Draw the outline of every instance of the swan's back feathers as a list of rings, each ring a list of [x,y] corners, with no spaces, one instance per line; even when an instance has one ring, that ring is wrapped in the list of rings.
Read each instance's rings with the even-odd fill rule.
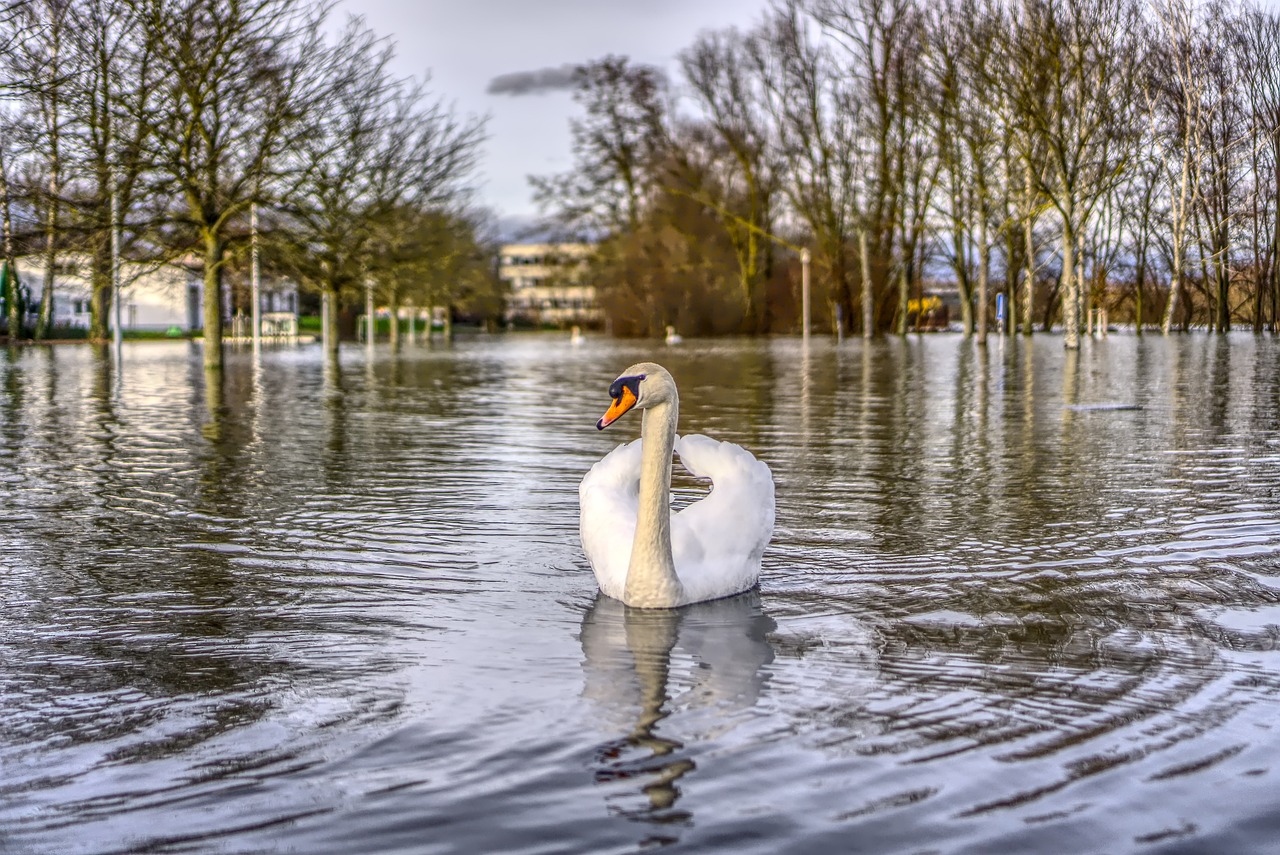
[[[742,447],[700,435],[677,437],[675,448],[684,466],[696,477],[711,479],[713,486],[709,495],[673,515],[671,531],[675,565],[690,602],[737,594],[754,586],[758,580],[762,554],[772,535],[775,513],[774,483],[769,468]]]
[[[593,465],[580,484],[580,532],[584,550],[594,570],[600,588],[607,595],[616,599],[622,599],[637,521],[638,491],[642,456],[641,439],[619,446]]]
[[[684,467],[696,477],[713,481],[710,494],[671,516],[671,534],[674,565],[685,592],[685,602],[696,602],[730,596],[756,586],[763,552],[771,537],[775,513],[774,483],[768,466],[739,446],[700,435],[676,437],[675,448]],[[583,547],[603,593],[618,600],[623,598],[637,521],[642,439],[615,448],[591,468],[580,484],[580,530]]]

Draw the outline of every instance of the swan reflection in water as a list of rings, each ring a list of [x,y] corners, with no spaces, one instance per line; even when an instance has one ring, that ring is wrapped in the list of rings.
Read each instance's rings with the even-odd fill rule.
[[[673,809],[681,794],[677,782],[698,767],[682,741],[660,731],[663,721],[674,714],[705,713],[714,727],[723,727],[730,713],[754,706],[768,678],[765,669],[775,656],[767,636],[777,624],[762,611],[759,591],[753,590],[736,596],[674,609],[637,609],[600,594],[584,616],[580,637],[583,653],[584,695],[596,708],[601,722],[627,734],[598,746],[595,759],[595,781],[603,785],[632,781],[640,783],[643,799],[637,808],[626,807],[609,797],[611,811],[631,818],[660,823],[677,823],[689,820],[689,813]],[[696,718],[687,732],[700,731]],[[620,800],[631,801],[631,790]]]

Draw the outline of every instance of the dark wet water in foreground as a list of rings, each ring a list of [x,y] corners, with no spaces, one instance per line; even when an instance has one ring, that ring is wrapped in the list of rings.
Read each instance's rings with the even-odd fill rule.
[[[0,852],[627,852],[663,845],[734,852],[1273,852],[1280,832],[1280,345],[1248,337],[1089,341],[1075,359],[1052,337],[977,352],[958,337],[814,346],[806,360],[796,341],[644,344],[538,337],[476,340],[391,354],[346,351],[341,375],[326,374],[317,348],[266,353],[256,375],[247,353],[234,353],[219,395],[184,343],[129,346],[121,383],[89,347],[25,348],[0,360]],[[577,542],[577,481],[595,459],[638,430],[638,419],[597,434],[610,379],[644,357],[665,363],[682,387],[682,429],[743,443],[774,468],[779,520],[758,593],[672,612],[629,612],[598,596]]]

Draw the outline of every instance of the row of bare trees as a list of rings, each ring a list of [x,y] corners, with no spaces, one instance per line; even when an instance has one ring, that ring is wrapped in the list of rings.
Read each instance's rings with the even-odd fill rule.
[[[259,212],[266,265],[322,295],[331,307],[328,341],[336,354],[338,308],[361,300],[366,283],[377,282],[381,301],[418,300],[420,305],[457,300],[456,283],[470,282],[483,292],[490,250],[483,246],[466,190],[483,134],[482,122],[462,118],[418,81],[398,78],[391,71],[392,46],[354,19],[332,33],[328,6],[300,0],[25,0],[5,5],[0,30],[9,35],[0,46],[0,223],[7,271],[21,254],[42,252],[46,277],[33,337],[49,336],[57,259],[73,252],[90,257],[92,338],[107,334],[114,239],[120,258],[143,262],[183,261],[203,272],[205,365],[221,366],[225,276],[245,263],[252,208]],[[19,280],[9,274],[4,297],[11,338],[23,330]]]
[[[1076,347],[1091,308],[1143,327],[1275,330],[1280,313],[1280,18],[1230,0],[778,0],[754,29],[703,33],[680,57],[680,80],[672,82],[659,70],[610,56],[579,68],[577,96],[585,114],[572,124],[576,163],[572,173],[533,180],[541,201],[567,228],[600,240],[594,274],[616,331],[650,335],[670,323],[688,332],[796,330],[796,248],[811,248],[820,321],[867,334],[908,331],[930,289],[954,282],[965,332],[984,339],[995,317],[995,294],[1005,295],[1007,332],[1060,325],[1067,347]]]

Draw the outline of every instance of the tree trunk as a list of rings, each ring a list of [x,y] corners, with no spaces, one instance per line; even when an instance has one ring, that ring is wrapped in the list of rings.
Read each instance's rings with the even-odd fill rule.
[[[1226,261],[1226,249],[1229,244],[1227,238],[1220,230],[1216,255],[1215,272],[1217,283],[1217,332],[1222,333],[1229,332],[1231,327],[1231,314],[1229,290],[1230,280],[1229,270]]]
[[[7,166],[0,152],[0,226],[5,265],[4,294],[7,309],[8,339],[10,344],[21,337],[22,329],[19,294],[20,286],[13,247],[10,202],[10,190],[7,178]]]
[[[1035,270],[1035,260],[1033,226],[1033,199],[1031,166],[1028,161],[1024,166],[1024,188],[1026,207],[1026,215],[1024,221],[1024,264],[1023,285],[1024,289],[1023,306],[1023,335],[1030,337],[1033,333]]]
[[[54,271],[56,260],[56,237],[58,229],[58,204],[57,200],[58,186],[56,176],[50,178],[50,186],[49,209],[46,222],[45,249],[45,267],[39,313],[34,336],[35,340],[42,340],[47,337],[52,326],[54,279]],[[54,169],[57,170],[55,145],[55,162]]]
[[[861,298],[863,321],[863,337],[868,338],[874,335],[874,305],[871,276],[871,264],[868,243],[868,236],[865,226],[859,232],[859,245],[861,258],[862,280],[862,294]]]
[[[907,319],[909,307],[910,271],[910,262],[904,258],[904,262],[901,268],[899,276],[899,296],[898,317],[896,327],[896,333],[901,336],[905,336],[908,330]],[[914,249],[912,255],[907,258],[913,257]]]
[[[1269,282],[1270,298],[1270,314],[1268,329],[1274,333],[1280,325],[1280,278],[1280,206],[1280,180],[1280,169],[1274,169],[1275,183],[1272,211],[1274,221],[1270,254]],[[1273,137],[1272,151],[1280,155],[1280,137]]]
[[[1076,237],[1070,216],[1064,218],[1062,288],[1062,306],[1064,333],[1064,348],[1075,349],[1079,347],[1079,284],[1075,269]]]
[[[956,261],[954,265],[957,276],[957,287],[960,299],[961,319],[964,335],[968,337],[974,334],[975,326],[972,285],[965,254],[964,232],[957,225],[952,232],[952,237]]]
[[[1004,320],[1005,325],[1004,334],[1012,339],[1016,332],[1017,304],[1016,272],[1017,248],[1016,231],[1010,226],[1006,226],[1004,230],[1005,244],[1005,267],[1004,290],[1007,296]]]
[[[1135,274],[1135,334],[1140,337],[1143,335],[1143,293],[1145,285],[1146,261],[1147,244],[1145,235],[1140,243]]]
[[[223,366],[223,328],[222,265],[225,249],[221,236],[207,229],[203,235],[204,241],[203,301],[202,313],[204,348],[204,365],[207,370],[220,370]]]
[[[108,319],[111,283],[109,251],[105,243],[99,241],[95,243],[93,255],[93,267],[91,273],[91,294],[89,339],[99,342],[105,341],[108,335]]]
[[[1274,333],[1280,325],[1280,283],[1280,208],[1273,208],[1275,220],[1271,252],[1271,279],[1270,283],[1271,295],[1271,307],[1270,328]],[[1280,169],[1276,169],[1276,191],[1275,204],[1280,206]]]
[[[324,307],[322,322],[322,333],[323,343],[330,360],[337,360],[339,348],[339,332],[338,317],[339,305],[337,287],[332,283],[326,283],[322,292]]]
[[[393,289],[389,296],[389,340],[392,353],[398,353],[400,349],[400,321],[398,313],[399,306],[398,297],[398,293]]]
[[[1182,279],[1182,269],[1181,260],[1175,250],[1173,261],[1169,294],[1162,321],[1161,330],[1162,334],[1167,336],[1171,330]]]
[[[985,212],[985,202],[979,205],[978,239],[979,267],[978,271],[977,318],[976,332],[978,345],[985,345],[988,331],[989,271],[989,258],[990,254],[988,242],[987,223]]]

